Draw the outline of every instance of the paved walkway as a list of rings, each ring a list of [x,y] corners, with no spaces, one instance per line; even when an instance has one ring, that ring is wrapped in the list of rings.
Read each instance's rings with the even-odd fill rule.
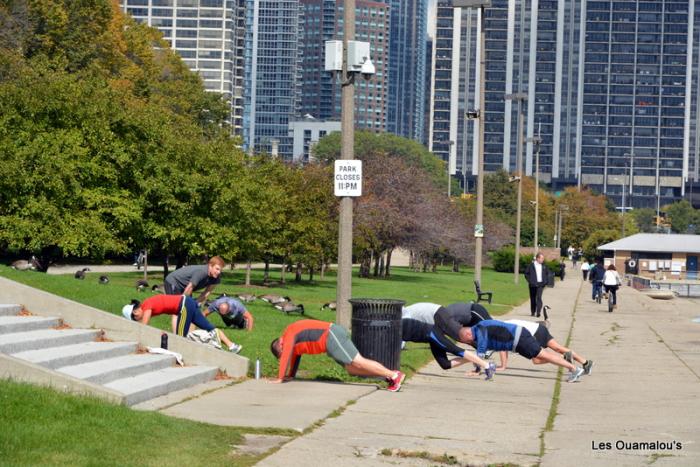
[[[545,289],[544,302],[552,307],[550,332],[562,344],[570,337],[573,349],[596,362],[592,374],[576,384],[567,384],[552,365],[535,366],[519,356],[511,356],[508,370],[489,383],[480,378],[467,378],[463,369],[443,371],[433,362],[419,371],[398,394],[374,390],[372,386],[300,382],[272,385],[254,380],[221,390],[166,410],[170,415],[235,425],[273,426],[300,429],[328,416],[335,409],[345,407],[340,416],[328,418],[318,427],[293,440],[258,465],[268,466],[309,465],[434,465],[445,459],[461,465],[503,464],[556,466],[579,465],[700,465],[700,394],[700,324],[691,322],[700,312],[691,300],[655,301],[625,286],[620,293],[620,308],[613,313],[590,299],[590,286],[573,273],[552,289]],[[544,431],[555,396],[559,396],[552,431]],[[529,319],[529,304],[515,308],[509,316]]]

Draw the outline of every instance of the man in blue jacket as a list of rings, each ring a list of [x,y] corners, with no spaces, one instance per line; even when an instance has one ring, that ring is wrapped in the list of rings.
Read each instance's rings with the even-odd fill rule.
[[[460,341],[474,346],[479,357],[483,358],[487,350],[502,351],[513,351],[530,360],[536,358],[540,361],[554,364],[569,369],[569,375],[568,382],[577,382],[584,373],[584,369],[576,366],[563,359],[560,355],[545,351],[529,331],[521,326],[496,320],[484,320],[471,327],[465,327],[460,330]]]
[[[598,293],[602,293],[602,286],[604,278],[605,272],[605,268],[600,259],[598,259],[593,267],[589,271],[589,279],[592,284],[592,298],[594,301]]]

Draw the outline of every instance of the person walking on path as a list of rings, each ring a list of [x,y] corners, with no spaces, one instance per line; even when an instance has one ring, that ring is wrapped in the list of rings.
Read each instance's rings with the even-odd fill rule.
[[[532,263],[526,268],[525,275],[529,288],[531,317],[532,316],[540,317],[542,306],[542,294],[545,286],[548,284],[551,272],[544,263],[544,255],[541,253],[537,253]]]
[[[592,285],[592,299],[595,300],[597,295],[602,293],[602,286],[605,274],[605,269],[603,264],[601,260],[597,260],[596,264],[592,266],[589,272],[589,280]]]
[[[216,285],[220,283],[220,278],[221,272],[224,266],[224,262],[222,258],[218,256],[213,256],[206,265],[198,265],[186,266],[176,270],[168,275],[165,279],[164,284],[165,293],[168,295],[183,295],[192,296],[193,292],[204,289],[197,299],[198,304],[204,303],[209,295]]]
[[[588,278],[589,271],[590,269],[590,265],[586,259],[584,259],[580,267],[582,274],[583,279],[585,282]]]
[[[620,277],[614,265],[610,264],[604,274],[602,283],[605,289],[606,297],[608,293],[612,294],[613,309],[617,307],[616,293],[622,282]]]
[[[287,326],[280,337],[271,341],[270,350],[279,361],[278,377],[270,382],[281,383],[296,376],[302,354],[318,354],[325,353],[346,369],[349,374],[354,376],[377,377],[383,377],[389,384],[387,390],[394,392],[399,391],[406,375],[400,371],[395,371],[388,369],[378,362],[363,357],[352,342],[348,332],[344,327],[333,323],[322,321],[305,319],[297,321]]]
[[[217,312],[219,313],[225,325],[229,327],[235,327],[239,329],[246,329],[252,332],[254,321],[253,316],[245,307],[242,302],[234,298],[226,296],[222,296],[210,304],[203,312],[205,317],[212,313]]]
[[[557,354],[545,351],[527,329],[517,325],[494,320],[484,320],[472,327],[463,327],[460,332],[460,341],[467,343],[476,347],[478,357],[484,357],[487,350],[504,351],[513,351],[530,360],[537,358],[537,362],[551,363],[565,368],[569,370],[568,382],[577,382],[584,373],[584,369],[570,363]],[[478,374],[478,370],[470,374]]]
[[[570,363],[574,361],[580,363],[584,370],[584,375],[590,375],[592,370],[593,361],[584,358],[572,350],[558,343],[553,337],[545,325],[540,322],[534,322],[530,321],[513,319],[504,321],[504,322],[521,326],[529,331],[530,333],[537,341],[542,348],[548,348],[562,355],[564,359]],[[508,352],[502,350],[499,354],[501,365],[497,367],[497,371],[504,371],[507,367]],[[537,357],[531,360],[535,364],[548,363],[537,358]]]
[[[125,318],[147,325],[152,317],[162,314],[167,314],[172,316],[171,324],[173,333],[186,338],[190,331],[191,324],[210,333],[212,338],[216,338],[228,346],[229,350],[235,353],[241,352],[242,346],[236,344],[229,340],[223,332],[216,328],[205,318],[194,299],[184,295],[169,295],[159,294],[148,298],[141,303],[137,300],[133,300],[122,308],[122,313]]]
[[[442,369],[446,370],[457,367],[466,363],[470,362],[478,367],[485,368],[487,372],[487,379],[491,379],[495,370],[495,365],[459,347],[441,333],[436,331],[434,326],[418,320],[410,318],[402,318],[402,341],[409,342],[428,343],[433,356]],[[458,357],[453,359],[447,357],[448,352]]]

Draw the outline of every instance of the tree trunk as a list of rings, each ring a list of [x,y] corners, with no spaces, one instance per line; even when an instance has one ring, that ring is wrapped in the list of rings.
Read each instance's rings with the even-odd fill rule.
[[[245,284],[246,287],[250,287],[251,283],[251,275],[252,263],[251,259],[248,259],[246,263],[246,267]]]
[[[309,266],[309,281],[313,281],[314,272],[314,268],[313,266]]]
[[[267,256],[264,261],[265,266],[264,267],[264,271],[263,284],[266,285],[269,283],[269,274],[270,260]]]
[[[168,276],[169,272],[169,256],[167,252],[165,254],[163,265],[163,281]]]
[[[379,256],[379,276],[381,277],[385,277],[385,257],[383,251]]]
[[[295,282],[301,282],[302,280],[302,264],[301,262],[297,262],[296,265],[295,278]]]
[[[363,250],[360,258],[360,264],[359,277],[368,278],[370,274],[371,264],[371,252],[368,250]]]
[[[283,284],[287,283],[286,282],[285,275],[287,266],[286,263],[286,259],[283,259],[281,269],[280,283]]]
[[[325,273],[326,265],[325,261],[321,261],[320,270],[320,278],[321,282],[325,277]]]
[[[459,272],[459,263],[457,259],[453,259],[453,266],[452,271],[455,272]]]
[[[391,248],[387,251],[386,258],[385,273],[385,277],[390,277],[390,271],[391,259],[393,251],[393,248]]]

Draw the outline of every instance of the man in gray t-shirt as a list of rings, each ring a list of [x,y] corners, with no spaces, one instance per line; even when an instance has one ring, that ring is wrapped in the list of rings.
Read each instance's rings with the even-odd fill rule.
[[[214,256],[209,261],[207,265],[187,266],[176,270],[168,275],[165,280],[164,285],[165,293],[169,295],[183,295],[192,296],[193,292],[204,288],[205,290],[201,293],[197,299],[198,304],[204,303],[209,295],[216,285],[220,283],[220,276],[224,263],[223,259],[218,256]]]

